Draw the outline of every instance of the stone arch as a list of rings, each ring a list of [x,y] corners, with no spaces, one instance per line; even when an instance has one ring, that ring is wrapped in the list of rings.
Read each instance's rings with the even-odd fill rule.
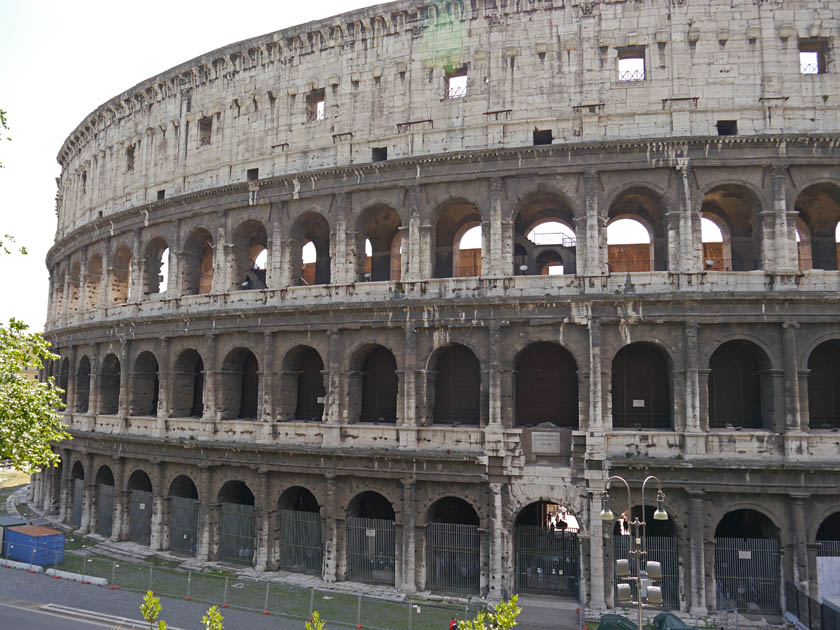
[[[168,496],[174,496],[198,500],[200,499],[198,488],[194,481],[189,475],[179,474],[173,479],[169,485]]]
[[[191,231],[184,243],[181,254],[180,267],[182,290],[182,295],[196,295],[210,293],[213,287],[214,269],[214,255],[215,243],[210,231],[203,227],[197,227]]]
[[[322,422],[326,392],[323,373],[324,365],[319,352],[311,346],[299,345],[288,351],[282,361],[280,402],[282,418],[301,421]]]
[[[717,183],[704,192],[700,215],[708,218],[715,217],[715,222],[725,225],[724,237],[729,237],[729,241],[724,240],[723,251],[729,250],[731,260],[732,271],[748,271],[762,268],[761,259],[762,245],[760,237],[760,213],[763,207],[763,195],[747,183]]]
[[[106,415],[114,415],[118,413],[120,405],[121,366],[119,360],[115,354],[111,353],[106,356],[102,362],[100,371],[99,388],[99,413]]]
[[[393,250],[395,241],[400,235],[401,218],[397,211],[388,204],[377,202],[364,208],[357,218],[355,225],[356,281],[380,281],[399,280],[399,273],[394,277],[393,270],[400,270],[399,245],[395,254]],[[370,241],[372,253],[370,257],[366,257],[365,244],[366,240]],[[396,265],[394,260],[396,255]]]
[[[83,355],[79,360],[77,365],[75,379],[75,413],[87,413],[89,409],[89,402],[91,375],[91,362],[87,355]]]
[[[666,201],[664,195],[649,184],[635,184],[622,187],[613,196],[608,206],[607,217],[609,223],[622,219],[631,219],[640,223],[647,229],[650,239],[649,247],[641,245],[613,245],[608,243],[608,259],[610,272],[655,271],[668,271],[668,229],[666,215]]]
[[[259,256],[263,251],[268,251],[268,237],[264,224],[257,220],[249,219],[240,223],[233,232],[231,243],[232,247],[230,264],[232,271],[232,289],[266,289],[266,268],[258,268],[256,263]]]
[[[102,302],[102,280],[103,266],[102,257],[100,253],[95,253],[89,257],[87,266],[85,304],[84,310],[91,311],[99,307]]]
[[[571,353],[560,344],[537,341],[527,346],[514,359],[515,380],[514,395],[515,422],[516,426],[533,426],[546,422],[561,427],[579,428],[579,383],[577,363]]]
[[[770,413],[773,403],[773,387],[772,378],[769,372],[771,365],[767,354],[755,343],[745,340],[731,340],[717,346],[709,360],[710,375],[708,380],[709,428],[726,428],[727,426],[749,428],[773,428]]]
[[[170,255],[169,245],[165,239],[161,236],[156,236],[147,243],[144,249],[144,253],[142,271],[142,277],[143,291],[144,295],[155,294],[163,292],[166,280],[161,274],[164,263],[168,267]]]
[[[321,507],[313,493],[304,486],[296,485],[285,489],[278,497],[275,523],[276,533],[276,547],[274,556],[277,560],[278,567],[286,570],[317,575],[321,574],[323,562],[323,555]]]
[[[135,360],[131,377],[131,402],[130,411],[131,415],[144,416],[156,416],[159,399],[160,384],[159,379],[159,367],[157,359],[153,353],[149,351],[140,352]]]
[[[290,284],[294,285],[329,284],[331,280],[331,229],[328,221],[318,210],[309,210],[298,216],[294,221],[289,232],[290,236],[289,246],[290,266],[292,275]],[[303,264],[303,248],[309,241],[314,245],[316,258],[314,263]]]
[[[475,204],[463,198],[451,198],[438,205],[433,214],[435,229],[433,257],[434,266],[433,273],[434,278],[448,278],[457,276],[456,262],[459,262],[461,267],[465,267],[464,253],[459,250],[460,237],[469,229],[482,224],[482,217],[481,213]],[[480,269],[481,253],[470,255],[476,258]],[[481,275],[471,273],[463,275]]]
[[[481,365],[475,353],[465,345],[458,343],[452,343],[435,350],[429,361],[434,378],[429,398],[433,402],[432,422],[436,424],[452,424],[479,425],[481,418]]]
[[[734,505],[729,507],[722,517],[718,521],[715,530],[715,538],[725,537],[732,538],[772,538],[781,539],[781,529],[771,513],[765,509],[758,506],[744,507]],[[761,534],[759,535],[744,535],[749,534]]]
[[[623,346],[616,354],[612,362],[611,393],[613,427],[626,429],[639,428],[666,429],[672,428],[672,367],[671,356],[660,344],[649,341],[638,341]]]
[[[255,515],[255,497],[249,486],[243,481],[236,479],[230,479],[221,485],[217,497],[217,503],[219,504],[218,559],[225,562],[243,565],[253,565],[256,554],[257,545]]]
[[[348,516],[354,516],[362,518],[370,518],[386,520],[395,520],[396,516],[396,511],[392,502],[383,494],[377,491],[371,490],[366,490],[356,494],[348,504],[347,509]]]
[[[199,418],[203,416],[204,406],[204,380],[205,368],[203,360],[200,354],[197,350],[190,348],[182,351],[177,357],[172,376],[172,393],[171,412],[174,417],[190,417]]]
[[[425,517],[426,525],[426,588],[434,592],[459,592],[476,594],[479,592],[482,571],[481,562],[481,551],[479,530],[480,520],[477,512],[471,504],[463,499],[450,495],[438,499],[427,509]]]
[[[216,499],[218,503],[233,503],[243,505],[255,505],[255,496],[246,482],[238,479],[229,479],[220,485]]]
[[[83,464],[80,460],[76,460],[73,464],[71,471],[71,479],[79,479],[83,480],[85,477],[85,469]]]
[[[99,466],[96,473],[95,478],[95,484],[103,484],[111,486],[114,486],[114,477],[110,467],[104,464]]]
[[[701,215],[701,240],[702,238],[703,220],[708,221],[716,227],[720,231],[721,237],[721,242],[702,240],[703,269],[706,271],[732,271],[732,258],[731,249],[732,239],[729,223],[724,216],[714,212],[707,211]]]
[[[128,302],[130,297],[129,292],[129,281],[133,262],[130,248],[126,245],[121,245],[114,251],[110,276],[110,295],[112,304],[123,304]]]
[[[816,521],[818,525],[813,536],[807,539],[817,542],[832,541],[840,548],[840,508],[835,504],[822,519]]]
[[[111,468],[107,465],[101,465],[98,469],[96,473],[94,482],[96,486],[96,492],[92,509],[94,523],[93,524],[94,530],[99,534],[109,539],[112,534],[114,497],[115,499],[114,477]]]
[[[243,347],[237,347],[230,351],[224,359],[220,376],[220,383],[219,412],[223,420],[236,419],[257,419],[259,407],[259,364],[257,358],[251,350]]]
[[[561,192],[538,189],[521,196],[515,202],[513,212],[514,266],[512,271],[513,275],[541,275],[550,262],[559,262],[563,267],[563,274],[576,274],[576,238],[561,236],[550,238],[532,236],[532,232],[538,227],[547,223],[558,223],[567,227],[571,234],[575,236],[575,215],[573,203]]]
[[[151,525],[154,508],[153,487],[152,478],[141,467],[137,467],[128,475],[127,488],[130,497],[128,514],[129,524],[129,540],[147,546],[151,545]]]
[[[840,184],[835,181],[813,182],[798,192],[795,202],[795,209],[798,214],[798,219],[806,226],[808,233],[807,249],[810,254],[810,268],[816,269],[837,270],[840,251],[837,240],[837,227],[840,220]],[[805,239],[801,238],[799,245],[800,260],[804,259]]]
[[[69,384],[70,364],[69,358],[65,357],[60,360],[57,383],[59,388],[63,390],[61,396],[61,400],[66,406],[67,400],[67,392]]]
[[[398,382],[396,358],[390,349],[380,344],[366,344],[351,354],[350,369],[350,395],[348,402],[351,417],[359,422],[396,424],[397,418]]]
[[[167,495],[169,503],[169,515],[167,524],[169,549],[172,553],[189,557],[196,557],[199,534],[198,522],[199,518],[199,495],[197,486],[189,476],[180,474],[171,481]]]
[[[81,266],[80,261],[76,260],[71,264],[69,276],[69,284],[70,292],[68,298],[68,312],[73,313],[83,310],[81,291]]]
[[[840,429],[840,339],[831,339],[821,343],[814,348],[808,357],[808,407],[809,421],[808,426],[812,429]]]

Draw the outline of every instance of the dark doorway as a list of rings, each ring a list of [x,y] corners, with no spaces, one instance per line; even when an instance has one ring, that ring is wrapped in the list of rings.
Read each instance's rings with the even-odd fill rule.
[[[435,395],[433,418],[434,423],[476,425],[480,424],[480,364],[473,352],[464,346],[456,344],[441,350],[436,364]]]
[[[396,361],[391,351],[383,347],[379,346],[369,352],[362,367],[362,398],[359,422],[396,423],[398,379],[396,371],[397,367]]]
[[[808,365],[810,372],[808,379],[809,425],[810,429],[835,429],[840,428],[840,341],[832,340],[823,343],[816,347],[809,358]]]
[[[640,428],[669,429],[671,425],[670,377],[667,361],[662,351],[653,344],[640,342],[627,345],[620,350],[613,361],[612,374],[612,404],[613,426],[617,428]]]
[[[516,364],[516,426],[532,426],[548,422],[560,427],[578,428],[578,379],[576,362],[569,352],[557,344],[545,342],[531,344],[520,355]]]
[[[725,343],[716,350],[710,359],[709,392],[709,419],[711,428],[739,427],[746,428],[762,428],[762,413],[759,353],[763,354],[752,342],[738,340]]]

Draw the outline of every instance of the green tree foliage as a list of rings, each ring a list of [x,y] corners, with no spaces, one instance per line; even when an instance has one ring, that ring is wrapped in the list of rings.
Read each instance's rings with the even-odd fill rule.
[[[305,621],[305,626],[306,630],[326,630],[326,628],[324,620],[321,620],[318,611],[314,611],[311,619]]]
[[[473,620],[460,621],[458,625],[459,630],[510,630],[517,624],[516,617],[520,614],[521,610],[517,605],[518,599],[518,595],[514,595],[508,600],[503,600],[498,604],[493,612],[480,611]]]
[[[142,603],[139,608],[143,617],[149,624],[149,630],[166,630],[167,626],[164,621],[158,619],[161,611],[160,598],[154,596],[154,593],[150,590],[145,595]]]
[[[6,111],[0,108],[0,141],[5,140],[12,140],[5,134],[8,130]],[[2,162],[0,162],[0,168],[2,168]]]
[[[51,380],[45,383],[38,382],[25,374],[24,369],[41,369],[44,360],[60,358],[49,351],[49,343],[38,333],[30,333],[26,324],[12,318],[7,326],[0,324],[0,459],[9,459],[19,471],[30,472],[58,464],[59,457],[51,448],[50,443],[71,438],[63,428],[58,410],[65,407],[60,397],[63,392]]]
[[[217,606],[213,605],[202,618],[202,623],[205,630],[224,630],[224,625],[223,623],[224,619]]]

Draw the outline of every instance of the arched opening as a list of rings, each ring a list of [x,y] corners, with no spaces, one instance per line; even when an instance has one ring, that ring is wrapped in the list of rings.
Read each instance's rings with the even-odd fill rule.
[[[57,279],[55,285],[55,302],[54,307],[52,310],[54,316],[58,316],[63,315],[63,309],[65,302],[65,272],[61,271],[56,274]]]
[[[325,392],[323,373],[324,367],[323,362],[318,352],[309,346],[299,346],[288,353],[283,362],[281,402],[283,406],[283,418],[292,418],[297,421],[316,422],[321,422],[323,418]]]
[[[729,230],[723,218],[713,213],[707,213],[701,220],[701,228],[703,267],[705,271],[732,271],[731,248],[731,240],[729,236]]]
[[[77,460],[71,470],[71,479],[73,480],[72,491],[72,507],[70,519],[70,523],[73,529],[79,529],[81,526],[85,488],[85,473],[83,465]]]
[[[82,306],[80,297],[81,287],[81,273],[80,262],[77,261],[72,264],[69,279],[70,288],[69,301],[69,312],[74,313],[81,310],[80,306]]]
[[[823,600],[840,597],[840,557],[840,512],[835,512],[829,516],[821,523],[816,535],[817,551],[817,571],[818,591],[819,595]]]
[[[426,532],[427,572],[426,588],[434,592],[478,594],[481,574],[480,553],[479,519],[473,507],[462,499],[454,497],[446,497],[437,501],[429,508]]]
[[[172,381],[172,416],[177,417],[188,417],[199,418],[203,416],[204,366],[202,358],[195,349],[187,349],[180,353],[176,361]]]
[[[580,566],[578,533],[579,524],[575,516],[564,506],[546,501],[537,501],[526,506],[518,513],[514,526],[515,580],[516,592],[577,597],[579,590]]]
[[[266,230],[262,223],[254,220],[247,220],[240,224],[233,233],[232,244],[233,290],[266,289],[266,274],[265,261],[267,257],[267,248],[268,240]],[[257,262],[262,260],[262,266]]]
[[[636,570],[636,560],[631,553],[633,547],[631,522],[639,520],[644,522],[644,533],[642,537],[647,553],[646,560],[659,562],[662,569],[662,577],[660,583],[662,590],[662,604],[655,606],[664,610],[678,610],[680,589],[679,584],[679,552],[676,526],[670,517],[666,520],[658,520],[654,519],[655,507],[646,504],[643,518],[641,505],[634,505],[629,512],[625,510],[618,516],[613,527],[613,550],[614,560],[625,559],[629,561],[632,575]],[[618,583],[627,580],[613,574],[614,589]],[[636,598],[636,584],[630,582],[632,596]],[[618,601],[617,591],[614,599]]]
[[[367,352],[361,367],[361,396],[359,418],[359,422],[369,422],[395,424],[397,416],[397,398],[398,382],[396,361],[390,350],[381,346],[375,346]]]
[[[113,515],[114,491],[114,479],[111,469],[107,466],[101,466],[97,472],[95,479],[96,489],[96,504],[94,512],[96,516],[95,532],[109,539],[112,533]]]
[[[557,195],[539,192],[528,196],[518,209],[514,223],[514,263],[513,274],[518,275],[556,275],[576,273],[576,237],[574,229],[574,213],[567,203]]]
[[[316,212],[311,211],[303,214],[295,221],[290,232],[291,240],[290,249],[292,276],[292,285],[317,285],[330,283],[330,226],[326,219]],[[307,247],[309,243],[314,250],[314,260],[309,261],[311,254],[305,257]]]
[[[76,413],[87,413],[89,406],[90,380],[91,374],[91,364],[88,356],[82,356],[78,363],[76,372],[75,385],[75,409]]]
[[[219,538],[218,557],[220,561],[245,566],[253,566],[256,549],[256,536],[254,506],[254,495],[247,485],[241,481],[228,481],[223,485],[218,494],[219,512]]]
[[[154,508],[152,482],[147,473],[141,470],[135,470],[129,478],[127,488],[130,494],[129,501],[129,540],[142,545],[149,546],[151,541],[151,529],[153,506]]]
[[[481,215],[474,204],[461,200],[448,202],[440,212],[435,229],[434,260],[434,277],[443,278],[480,275],[482,254],[481,249],[482,242],[480,229]],[[468,232],[478,226],[478,233],[474,232],[465,240]]]
[[[670,371],[667,356],[659,347],[651,343],[637,342],[623,347],[615,356],[612,367],[612,413],[613,427],[620,429],[671,429]]]
[[[654,269],[654,250],[648,230],[642,223],[634,219],[626,218],[618,218],[609,223],[607,230],[608,252],[608,266],[611,273],[628,272],[646,272]]]
[[[70,364],[69,359],[65,357],[66,358],[61,359],[58,376],[58,387],[62,390],[61,399],[66,406],[67,400],[67,393],[69,382]]]
[[[196,557],[198,534],[199,496],[195,484],[190,477],[181,474],[172,481],[169,491],[169,550],[175,554],[190,557]]]
[[[143,291],[144,295],[163,293],[166,291],[168,284],[167,273],[169,265],[169,255],[170,251],[166,240],[161,237],[155,237],[146,245],[143,262]]]
[[[766,354],[754,343],[743,340],[736,340],[725,343],[715,350],[710,360],[710,371],[708,384],[709,406],[709,428],[748,428],[753,429],[772,428],[769,410],[772,405],[772,384],[771,377],[767,372],[770,366]]]
[[[822,343],[815,348],[809,357],[808,366],[809,371],[808,382],[809,428],[814,429],[840,429],[840,340],[831,340]]]
[[[396,250],[397,260],[393,260],[395,239],[398,239],[401,220],[396,211],[391,207],[379,204],[366,209],[359,217],[356,223],[356,250],[357,254],[356,267],[356,280],[381,281],[398,280],[400,267],[399,252],[399,244]],[[392,273],[397,270],[396,276]]]
[[[353,581],[391,586],[395,585],[395,546],[396,542],[395,515],[392,505],[385,497],[375,492],[367,491],[355,496],[348,506],[347,531],[347,579]]]
[[[813,269],[813,261],[810,229],[800,216],[798,216],[795,223],[796,231],[797,254],[798,260],[798,269],[802,271]]]
[[[478,425],[480,421],[480,402],[481,378],[479,361],[470,349],[460,344],[454,344],[439,350],[436,354],[434,365],[434,394],[433,423],[438,424]]]
[[[120,392],[121,370],[120,362],[116,355],[112,354],[108,354],[102,362],[101,372],[99,381],[100,395],[100,406],[99,413],[103,415],[115,415],[119,412]]]
[[[114,253],[112,263],[110,288],[111,304],[123,304],[128,302],[129,298],[129,281],[131,270],[131,251],[128,246],[122,245]]]
[[[215,244],[209,231],[203,228],[197,228],[191,232],[184,244],[180,263],[181,271],[182,295],[195,295],[211,293],[214,273],[213,259]]]
[[[715,531],[715,572],[717,603],[717,610],[735,610],[744,613],[781,615],[779,531],[775,524],[762,513],[751,509],[739,509],[728,513],[722,518]]]
[[[102,301],[101,297],[102,263],[102,258],[100,254],[95,254],[88,260],[86,281],[85,310],[89,311],[97,309]]]
[[[752,192],[742,186],[731,184],[716,187],[706,194],[702,202],[701,215],[713,221],[722,230],[724,255],[728,247],[731,261],[731,271],[749,271],[761,268],[761,249],[759,223],[759,216],[761,209],[761,203]]]
[[[220,412],[222,420],[237,419],[256,419],[258,414],[259,388],[258,360],[250,350],[243,348],[236,348],[229,353],[223,362],[221,374],[221,383]]]
[[[145,351],[139,354],[135,361],[131,382],[131,415],[140,416],[156,416],[159,397],[159,369],[156,357],[151,352]]]
[[[277,558],[278,568],[290,571],[321,576],[323,563],[323,552],[320,508],[313,494],[304,487],[294,486],[284,491],[279,497],[276,527]]]
[[[571,354],[562,346],[548,342],[540,342],[529,345],[519,356],[515,364],[515,392],[516,426],[534,426],[544,423],[551,423],[559,427],[578,428],[579,421],[577,364]]]
[[[812,269],[837,270],[840,253],[838,246],[838,222],[840,222],[840,186],[829,183],[814,184],[806,189],[796,198],[795,208],[807,229],[809,240],[808,244],[810,249]],[[800,253],[804,247],[800,241]]]

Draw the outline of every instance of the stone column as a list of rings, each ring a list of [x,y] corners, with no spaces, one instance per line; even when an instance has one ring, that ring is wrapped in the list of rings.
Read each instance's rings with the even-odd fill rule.
[[[88,269],[88,259],[87,248],[83,248],[81,253],[80,268],[79,291],[79,312],[85,312],[88,310],[87,305]]]
[[[788,321],[783,323],[782,347],[783,355],[785,414],[785,427],[787,432],[797,432],[801,430],[801,420],[799,404],[800,400],[799,391],[799,372],[796,337],[796,331],[799,327],[799,323]]]
[[[103,308],[111,305],[111,277],[112,273],[111,262],[111,241],[110,237],[106,237],[103,248],[102,257],[102,267],[100,283],[100,302],[99,306]]]
[[[225,238],[224,221],[223,216],[217,215],[216,220],[217,224],[213,262],[214,269],[211,289],[211,293],[226,293],[229,289],[227,266],[227,255]]]
[[[420,228],[419,205],[419,197],[420,193],[419,186],[414,185],[407,188],[405,197],[407,206],[408,222],[407,231],[400,230],[403,238],[402,266],[402,280],[410,282],[423,279],[421,255],[422,250]]]
[[[266,287],[269,289],[277,289],[285,286],[285,279],[282,273],[281,243],[283,243],[283,235],[278,217],[281,212],[282,206],[281,204],[272,203],[270,211],[270,222],[268,240],[268,254],[266,262]]]
[[[708,431],[710,426],[710,413],[708,392],[709,378],[712,370],[706,368],[698,368],[699,400],[700,425],[702,431]]]
[[[677,158],[677,164],[676,168],[679,178],[678,202],[679,206],[679,267],[672,270],[684,273],[697,273],[703,271],[704,267],[702,251],[702,238],[700,230],[700,214],[695,210],[691,193],[692,173],[688,157]]]
[[[159,376],[158,381],[159,385],[158,402],[156,413],[157,417],[157,428],[158,436],[165,437],[167,432],[167,421],[169,416],[170,404],[171,378],[169,350],[170,346],[170,337],[163,336],[159,340]]]
[[[262,362],[262,381],[260,385],[262,402],[260,416],[261,421],[266,422],[274,422],[273,383],[274,368],[273,364],[274,354],[274,334],[270,332],[265,332],[263,336],[264,344]]]
[[[217,334],[209,334],[205,336],[206,346],[206,361],[204,365],[204,372],[205,376],[204,383],[203,408],[203,420],[211,422],[217,420],[216,403],[217,375],[218,374],[217,361]]]
[[[334,252],[332,256],[330,277],[332,284],[346,284],[354,282],[356,278],[355,272],[357,263],[355,229],[349,235],[345,217],[350,216],[349,207],[351,203],[349,193],[339,193],[334,196],[336,222],[334,230],[330,235],[330,241],[334,246]]]
[[[64,277],[63,298],[62,302],[61,315],[65,317],[69,314],[69,306],[71,294],[70,283],[69,261],[65,266],[66,272]]]
[[[503,568],[502,564],[504,552],[504,537],[503,532],[504,528],[502,492],[503,484],[494,482],[489,484],[491,507],[490,532],[490,569],[488,599],[492,601],[500,601],[503,596]]]
[[[258,473],[257,520],[257,549],[255,557],[255,569],[260,572],[266,572],[272,565],[272,553],[270,537],[272,511],[270,507],[270,471],[266,469],[258,469]]]
[[[416,448],[417,406],[417,342],[415,329],[412,321],[407,321],[404,328],[405,348],[403,363],[404,367],[401,385],[402,389],[402,426],[404,430],[400,431],[400,447],[405,449],[412,450]]]
[[[416,592],[416,585],[415,581],[416,569],[415,527],[416,521],[415,481],[410,478],[402,479],[403,491],[402,522],[402,551],[403,565],[401,590],[410,593]]]
[[[80,533],[84,535],[92,531],[91,512],[93,497],[95,486],[93,482],[94,477],[93,466],[93,455],[89,453],[85,455],[85,475],[84,494],[80,529]]]
[[[135,229],[133,233],[132,242],[132,253],[128,292],[128,302],[140,302],[143,297],[143,289],[142,274],[145,266],[145,262],[141,253],[142,233],[142,229]]]
[[[170,298],[180,296],[182,292],[181,272],[180,271],[183,261],[183,257],[179,255],[182,249],[181,220],[177,218],[174,222],[174,227],[173,231],[174,237],[173,242],[169,243],[169,265],[167,275],[167,284],[166,297]]]
[[[326,583],[334,583],[337,579],[337,566],[338,528],[336,518],[336,476],[332,473],[328,473],[326,477],[326,499],[325,510],[321,511],[325,519],[324,558],[324,573],[323,578]]]
[[[154,476],[155,482],[153,486],[154,492],[152,502],[151,532],[150,539],[150,548],[155,551],[163,550],[163,529],[165,525],[164,503],[164,499],[166,491],[163,486],[164,481],[165,465],[162,461],[155,464],[155,472]]]
[[[701,432],[700,415],[700,402],[699,389],[700,385],[698,357],[699,350],[698,341],[698,331],[699,327],[697,321],[686,321],[684,325],[685,353],[686,376],[685,383],[685,404],[686,432]]]
[[[702,490],[692,490],[689,494],[689,510],[690,518],[689,529],[691,590],[690,597],[690,611],[693,616],[703,616],[707,615],[706,602],[705,564],[704,515],[704,494]]]
[[[489,400],[489,424],[495,428],[500,428],[502,419],[501,398],[501,377],[500,366],[498,357],[501,350],[501,343],[500,324],[498,320],[491,320],[489,323],[489,342],[488,346],[489,370],[488,378]]]
[[[72,414],[75,413],[76,407],[76,375],[78,351],[76,346],[71,346],[70,351],[67,388],[66,397],[66,410]]]
[[[665,235],[666,241],[665,245],[666,259],[667,263],[665,267],[670,273],[678,273],[681,269],[681,224],[681,215],[679,211],[675,209],[668,209],[665,213]],[[654,269],[660,268],[656,265]]]
[[[604,542],[604,535],[602,527],[602,522],[599,517],[602,508],[601,489],[590,487],[590,506],[589,510],[590,540],[590,603],[589,608],[594,612],[604,611],[606,607],[604,587],[604,556],[603,552]]]
[[[72,506],[69,506],[70,500],[69,486],[73,482],[70,476],[71,471],[72,452],[68,449],[61,449],[61,456],[62,463],[61,468],[60,492],[59,501],[59,512],[58,521],[66,524],[69,520],[68,514],[72,511]]]
[[[324,372],[326,394],[323,416],[325,423],[332,427],[324,427],[324,444],[337,445],[340,441],[340,430],[337,425],[341,423],[344,409],[341,404],[341,340],[339,331],[331,328],[328,332],[329,342],[326,370]]]
[[[594,318],[589,321],[589,371],[590,375],[589,394],[589,433],[598,432],[602,435],[605,428],[602,387],[601,330],[600,319]]]
[[[582,262],[579,257],[577,261],[578,275],[593,276],[608,274],[607,261],[606,230],[601,227],[603,222],[600,216],[598,190],[600,186],[600,179],[597,171],[588,170],[584,174],[585,206],[586,210],[585,227],[585,233],[577,235],[577,242],[584,241],[584,251],[586,258]]]
[[[420,249],[419,258],[420,262],[419,279],[425,279],[432,278],[434,273],[434,262],[435,254],[434,250],[435,246],[434,239],[432,234],[433,226],[424,224],[418,227],[420,238]]]
[[[209,561],[210,551],[210,539],[211,535],[210,520],[210,509],[211,503],[215,500],[211,496],[212,490],[211,486],[212,476],[212,468],[208,465],[200,466],[199,483],[199,495],[200,499],[199,508],[198,523],[197,560],[204,562]]]
[[[760,253],[759,258],[762,270],[769,272],[775,272],[777,268],[775,240],[775,228],[776,214],[774,210],[770,209],[762,209],[758,214],[758,221],[760,237]]]
[[[786,164],[769,167],[770,174],[774,215],[775,213],[774,248],[775,270],[782,272],[798,272],[798,253],[797,249],[795,221],[796,212],[787,213],[786,187],[787,169]]]
[[[100,396],[98,383],[99,371],[99,360],[100,344],[93,344],[93,351],[89,357],[91,366],[90,375],[88,415],[95,416],[99,413],[99,406]]]
[[[129,390],[131,369],[130,360],[130,350],[131,340],[122,338],[120,352],[120,386],[118,415],[125,421],[129,413]]]
[[[810,431],[810,412],[808,390],[808,379],[811,371],[808,369],[800,369],[797,376],[798,380],[800,419],[801,424],[799,428],[803,431]]]
[[[482,222],[482,234],[487,236],[488,248],[483,251],[482,268],[482,276],[498,277],[505,275],[502,271],[503,245],[502,214],[503,216],[502,199],[503,190],[501,177],[492,177],[489,182],[489,215],[488,220]]]
[[[807,494],[790,494],[790,516],[792,524],[793,550],[793,573],[792,580],[799,588],[808,593],[810,584],[808,568],[808,555],[806,546],[807,540],[807,532],[805,508],[805,502],[811,496]]]
[[[121,457],[114,457],[113,462],[114,488],[111,540],[117,543],[121,538],[121,534],[125,517],[125,505],[127,492],[122,489],[125,483],[124,477],[125,465],[125,459]]]

